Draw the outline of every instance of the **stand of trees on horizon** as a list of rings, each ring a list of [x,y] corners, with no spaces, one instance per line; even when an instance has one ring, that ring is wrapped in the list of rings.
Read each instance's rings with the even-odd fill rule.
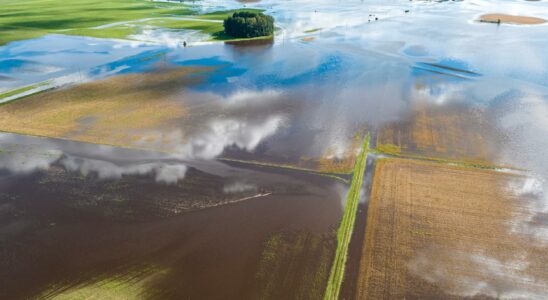
[[[224,20],[224,29],[226,34],[233,37],[244,38],[249,38],[265,36],[269,36],[273,34],[274,30],[274,19],[272,16],[264,15],[263,13],[253,12],[235,12],[233,15]]]

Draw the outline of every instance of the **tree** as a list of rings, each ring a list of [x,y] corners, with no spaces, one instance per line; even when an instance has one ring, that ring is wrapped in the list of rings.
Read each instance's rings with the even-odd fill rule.
[[[261,13],[244,11],[242,12],[236,12],[231,16],[224,20],[224,29],[226,34],[233,37],[244,38],[248,38],[266,36],[272,35],[274,31],[274,18],[270,16]]]

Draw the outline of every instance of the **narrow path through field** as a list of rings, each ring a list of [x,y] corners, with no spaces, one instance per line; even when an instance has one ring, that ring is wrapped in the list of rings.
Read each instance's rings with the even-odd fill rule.
[[[345,210],[337,234],[337,247],[333,263],[324,296],[325,300],[338,300],[345,274],[345,269],[348,256],[348,251],[354,226],[364,178],[365,170],[367,166],[367,158],[369,151],[370,134],[365,137],[361,151],[356,160],[353,173],[352,182],[346,198]]]

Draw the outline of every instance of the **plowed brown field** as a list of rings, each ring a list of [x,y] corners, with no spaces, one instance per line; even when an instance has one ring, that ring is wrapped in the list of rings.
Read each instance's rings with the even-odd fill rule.
[[[534,299],[546,296],[548,277],[547,265],[548,257],[547,244],[523,233],[518,234],[516,229],[523,218],[531,213],[527,208],[528,199],[522,199],[508,189],[508,185],[525,179],[519,176],[496,172],[397,159],[384,159],[377,162],[376,170],[369,207],[365,242],[360,263],[360,275],[357,294],[359,299],[447,299],[468,297],[483,298],[497,298],[501,297]]]

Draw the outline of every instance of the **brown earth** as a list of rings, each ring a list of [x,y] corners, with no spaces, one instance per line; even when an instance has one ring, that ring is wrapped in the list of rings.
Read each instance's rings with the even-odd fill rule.
[[[521,181],[522,177],[497,172],[397,159],[384,159],[377,162],[367,219],[365,244],[362,250],[357,299],[458,299],[468,297],[479,299],[505,297],[543,298],[547,296],[548,276],[548,244],[524,234],[518,234],[512,229],[519,223],[520,217],[532,214],[527,208],[529,200],[518,197],[506,190],[509,183]]]
[[[181,88],[197,79],[186,76],[197,71],[195,68],[178,68],[165,69],[147,73],[122,75],[39,94],[0,106],[0,131],[69,139],[88,142],[122,146],[126,146],[134,141],[147,137],[147,132],[152,132],[162,128],[166,130],[175,128],[174,121],[185,117],[187,110],[184,104],[176,97]]]
[[[498,23],[500,19],[501,24],[502,23],[518,24],[525,25],[529,25],[542,24],[546,22],[546,20],[541,18],[524,16],[517,16],[513,15],[501,14],[493,13],[495,14],[485,14],[480,17],[479,22]]]

